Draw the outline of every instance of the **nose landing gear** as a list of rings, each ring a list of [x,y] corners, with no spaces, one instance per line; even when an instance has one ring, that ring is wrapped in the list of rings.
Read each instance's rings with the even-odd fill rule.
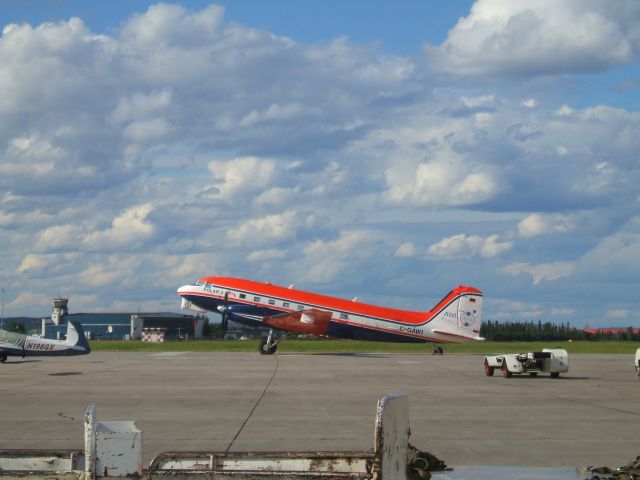
[[[274,339],[273,329],[270,329],[269,333],[267,338],[261,339],[258,348],[259,353],[265,355],[270,355],[276,352],[279,340]]]

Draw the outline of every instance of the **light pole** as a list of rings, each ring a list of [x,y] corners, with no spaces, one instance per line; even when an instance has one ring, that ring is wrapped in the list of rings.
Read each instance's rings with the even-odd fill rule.
[[[2,298],[1,303],[0,325],[0,330],[4,329],[3,328],[4,312],[4,300],[5,288],[3,287],[1,287]]]

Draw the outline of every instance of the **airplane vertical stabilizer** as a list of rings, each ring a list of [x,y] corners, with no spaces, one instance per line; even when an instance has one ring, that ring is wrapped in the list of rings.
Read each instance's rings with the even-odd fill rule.
[[[455,342],[457,338],[461,340],[468,339],[481,340],[480,336],[482,301],[482,293],[478,290],[472,287],[459,286],[450,293],[434,310],[437,314],[430,320],[429,325],[434,333],[445,335]]]
[[[83,330],[82,326],[79,322],[75,321],[69,321],[67,326],[66,345],[73,349],[81,350],[85,350],[87,353],[90,352],[90,347]]]

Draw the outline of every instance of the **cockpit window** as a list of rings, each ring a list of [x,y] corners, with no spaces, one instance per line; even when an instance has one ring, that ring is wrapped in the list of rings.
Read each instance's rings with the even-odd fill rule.
[[[199,279],[195,282],[195,286],[200,286],[205,284],[206,283]]]

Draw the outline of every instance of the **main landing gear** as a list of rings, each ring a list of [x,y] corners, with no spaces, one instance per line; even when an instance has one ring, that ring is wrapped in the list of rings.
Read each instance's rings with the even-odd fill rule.
[[[435,344],[432,344],[433,348],[433,355],[443,355],[444,352],[442,347],[439,346]]]
[[[0,363],[2,363],[6,362],[7,358],[7,354],[5,353],[0,353]]]
[[[270,329],[269,333],[267,337],[262,339],[261,340],[258,347],[259,354],[267,355],[275,354],[279,340],[274,339],[273,329]]]

